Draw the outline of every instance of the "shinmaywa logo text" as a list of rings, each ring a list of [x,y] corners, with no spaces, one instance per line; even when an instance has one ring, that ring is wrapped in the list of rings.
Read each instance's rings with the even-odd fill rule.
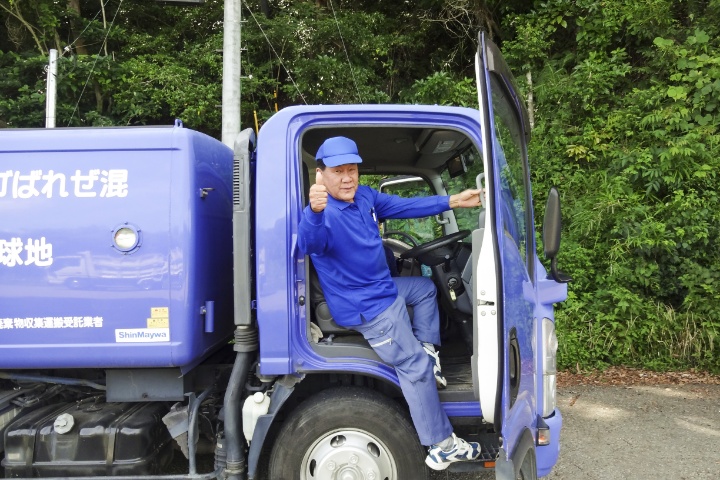
[[[138,332],[125,332],[121,331],[118,332],[119,338],[126,339],[156,339],[154,338],[162,339],[167,338],[167,332],[148,332],[144,331]]]
[[[169,328],[156,328],[151,329],[115,329],[115,342],[121,342],[131,343],[136,342],[170,342]]]

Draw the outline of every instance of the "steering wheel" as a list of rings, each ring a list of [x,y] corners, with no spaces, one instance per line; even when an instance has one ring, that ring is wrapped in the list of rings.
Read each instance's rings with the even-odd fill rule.
[[[402,231],[395,230],[391,230],[383,233],[383,238],[387,238],[391,236],[396,235],[402,237],[410,243],[413,247],[417,247],[418,243],[416,239],[407,233]]]
[[[454,243],[467,237],[472,232],[469,230],[461,230],[461,231],[447,235],[421,245],[416,246],[400,255],[401,259],[415,258],[426,254],[432,251]]]

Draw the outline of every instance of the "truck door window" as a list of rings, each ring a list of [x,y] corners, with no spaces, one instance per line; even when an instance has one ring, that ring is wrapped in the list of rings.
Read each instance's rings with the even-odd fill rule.
[[[492,82],[492,91],[496,142],[494,146],[500,168],[501,195],[503,200],[501,213],[503,222],[504,232],[513,239],[527,268],[528,266],[528,245],[533,245],[527,235],[532,231],[532,224],[528,224],[528,178],[526,165],[525,145],[521,126],[515,114],[515,110],[506,94],[505,89],[494,76]]]
[[[438,224],[433,217],[424,217],[426,218],[408,219],[388,219],[382,222],[383,229],[383,233],[391,231],[400,231],[405,233],[417,240],[419,244],[425,243],[443,235],[441,225]],[[406,179],[394,179],[389,183],[382,185],[381,192],[392,195],[396,195],[405,198],[424,197],[436,194],[432,190],[430,186],[425,180],[418,177],[409,177]]]

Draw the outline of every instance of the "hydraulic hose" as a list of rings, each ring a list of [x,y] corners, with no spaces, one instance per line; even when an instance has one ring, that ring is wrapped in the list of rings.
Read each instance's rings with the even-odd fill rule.
[[[251,352],[238,352],[230,377],[224,399],[224,426],[225,442],[227,450],[226,475],[226,480],[245,480],[246,461],[243,443],[244,439],[241,426],[241,401],[242,389],[247,379],[248,369],[251,362]]]
[[[189,470],[189,475],[197,475],[196,453],[197,447],[195,441],[198,419],[197,421],[199,407],[211,392],[213,386],[209,387],[198,396],[192,404],[189,417],[188,440],[188,448]]]

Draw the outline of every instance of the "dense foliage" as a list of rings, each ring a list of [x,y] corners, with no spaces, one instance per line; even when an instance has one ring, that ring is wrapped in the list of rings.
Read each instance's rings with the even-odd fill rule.
[[[562,265],[575,276],[570,299],[562,308],[558,321],[562,335],[560,354],[563,365],[635,364],[658,368],[697,367],[720,370],[719,341],[720,328],[720,208],[717,173],[720,169],[720,135],[718,131],[720,98],[720,1],[686,1],[614,2],[554,0],[536,6],[536,10],[504,19],[512,38],[503,45],[519,71],[532,72],[536,105],[535,143],[531,152],[536,182],[540,185],[558,184],[563,192],[565,231]]]
[[[243,124],[261,123],[279,108],[295,103],[400,102],[474,105],[473,57],[477,30],[485,29],[502,48],[532,106],[534,125],[531,158],[536,195],[540,200],[551,185],[558,185],[563,195],[564,234],[560,265],[574,277],[569,300],[558,309],[561,365],[586,368],[617,364],[664,368],[699,368],[720,371],[720,205],[717,174],[720,166],[720,0],[534,0],[407,0],[403,2],[366,0],[254,0],[243,2],[245,21],[243,31]],[[52,47],[59,52],[57,126],[167,124],[180,117],[189,127],[219,135],[222,56],[222,1],[211,0],[199,7],[181,7],[143,0],[0,0],[0,127],[40,127],[44,125],[46,56]],[[538,201],[538,225],[543,212]]]

